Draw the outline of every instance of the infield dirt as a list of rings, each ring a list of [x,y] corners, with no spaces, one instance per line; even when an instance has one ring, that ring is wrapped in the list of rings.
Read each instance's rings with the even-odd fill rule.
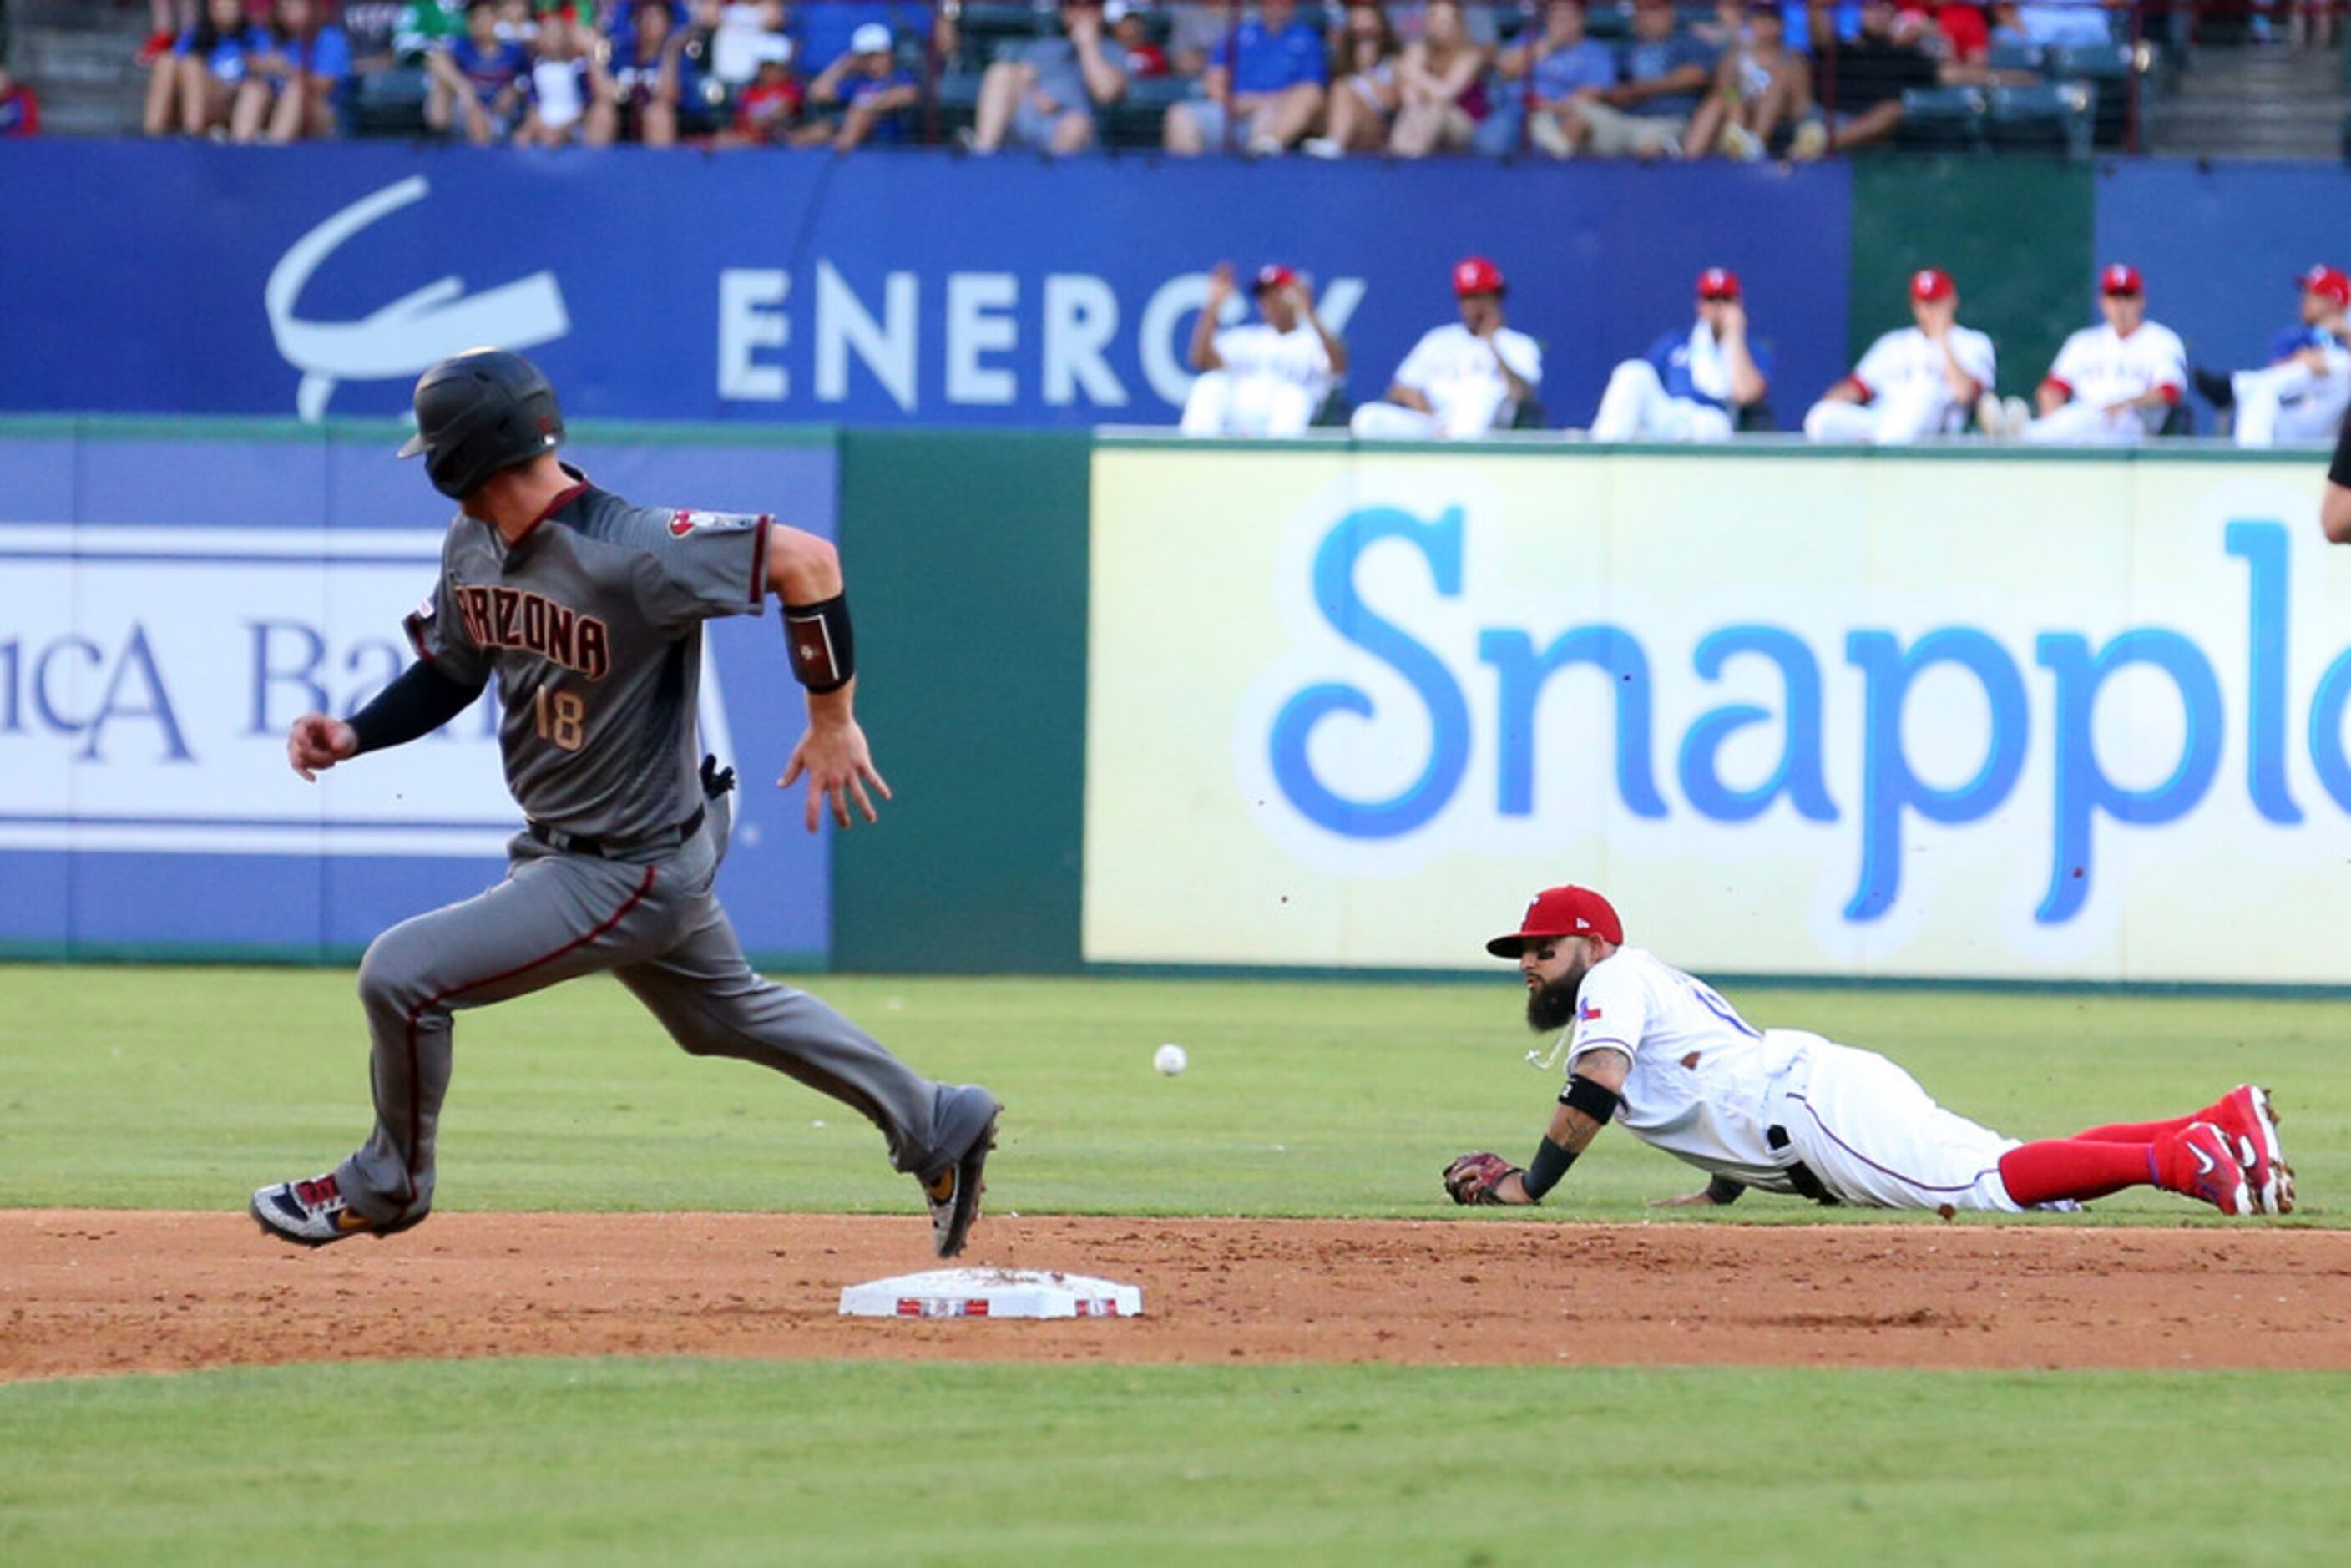
[[[2351,1368],[2351,1233],[2278,1228],[2126,1229],[1906,1222],[1813,1226],[1281,1221],[990,1217],[962,1262],[1066,1270],[1141,1283],[1146,1312],[1140,1320],[1046,1322],[842,1320],[836,1310],[843,1284],[935,1267],[921,1218],[734,1214],[442,1214],[413,1231],[303,1252],[267,1239],[242,1214],[17,1209],[0,1217],[0,1380],[308,1361],[534,1354],[679,1354],[717,1356],[1146,1362],[1378,1362],[1420,1364],[1802,1364],[1967,1367]]]

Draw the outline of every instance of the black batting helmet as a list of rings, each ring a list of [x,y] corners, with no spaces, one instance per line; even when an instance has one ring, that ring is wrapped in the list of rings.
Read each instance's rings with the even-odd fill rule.
[[[523,356],[501,350],[478,349],[444,360],[428,370],[418,382],[413,398],[418,430],[397,452],[402,458],[424,455],[430,481],[442,494],[462,501],[496,473],[528,461],[559,444],[565,429],[553,389],[544,373]]]

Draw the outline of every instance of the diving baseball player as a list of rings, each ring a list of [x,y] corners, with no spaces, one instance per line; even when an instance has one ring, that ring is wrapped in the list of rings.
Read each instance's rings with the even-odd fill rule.
[[[863,1113],[883,1134],[893,1166],[923,1183],[939,1256],[956,1255],[977,1217],[1000,1106],[986,1089],[925,1080],[820,1000],[761,978],[749,968],[712,884],[726,847],[732,775],[698,758],[695,722],[705,618],[759,613],[770,594],[779,600],[790,666],[806,691],[807,725],[778,785],[807,779],[806,826],[814,832],[823,806],[843,829],[888,793],[852,713],[855,649],[834,547],[768,517],[639,507],[597,487],[555,455],[564,430],[552,386],[519,355],[485,349],[444,361],[423,374],[413,395],[419,430],[400,455],[423,455],[434,487],[462,504],[445,536],[439,581],[405,625],[419,659],[347,723],[313,711],[291,725],[288,760],[304,779],[359,755],[426,736],[472,705],[496,680],[505,775],[528,824],[511,841],[506,880],[472,899],[406,920],[370,945],[358,980],[371,1034],[375,1128],[360,1148],[329,1174],[259,1189],[249,1208],[267,1232],[306,1246],[406,1229],[434,1206],[435,1128],[452,1071],[452,1014],[600,971],[612,972],[691,1054],[735,1057],[778,1071]]]
[[[1520,406],[1535,399],[1541,381],[1541,349],[1535,340],[1505,326],[1502,302],[1508,285],[1499,267],[1482,256],[1469,256],[1455,266],[1452,278],[1461,320],[1434,328],[1423,336],[1397,370],[1385,400],[1364,403],[1353,415],[1350,427],[1356,436],[1373,439],[1475,438],[1511,425]]]
[[[1908,292],[1915,326],[1886,332],[1875,342],[1850,373],[1813,405],[1804,420],[1804,432],[1814,442],[1901,444],[1959,430],[1977,403],[1992,388],[1996,375],[1995,349],[1986,334],[1957,324],[1959,293],[1949,273],[1929,267],[1912,274]]]
[[[2225,1214],[2286,1213],[2294,1207],[2294,1176],[2283,1157],[2267,1091],[2244,1084],[2188,1117],[2092,1128],[2071,1138],[2020,1144],[1939,1107],[1904,1070],[1884,1057],[1797,1030],[1756,1029],[1712,988],[1641,949],[1626,946],[1617,913],[1597,892],[1573,885],[1546,889],[1531,900],[1519,928],[1487,944],[1491,954],[1517,960],[1528,988],[1527,1020],[1539,1033],[1563,1029],[1566,1082],[1544,1136],[1523,1169],[1489,1152],[1461,1155],[1445,1170],[1446,1188],[1458,1203],[1536,1204],[1609,1123],[1709,1174],[1709,1187],[1680,1204],[1729,1203],[1747,1186],[1831,1203],[1885,1208],[2006,1211],[2071,1207],[2135,1186],[2150,1185],[2212,1205]]]
[[[1309,289],[1292,268],[1274,264],[1260,267],[1251,288],[1262,321],[1218,329],[1219,312],[1235,287],[1230,264],[1220,264],[1210,273],[1207,297],[1195,324],[1188,353],[1197,375],[1184,405],[1179,427],[1186,435],[1287,438],[1303,435],[1349,364],[1346,348],[1318,314]]]
[[[2036,392],[2039,417],[2029,417],[2021,399],[2004,402],[2000,433],[2039,444],[2137,444],[2159,430],[2188,382],[2185,347],[2174,331],[2146,318],[2144,284],[2137,267],[2116,263],[2101,269],[2099,302],[2105,324],[2074,332],[2066,340]]]

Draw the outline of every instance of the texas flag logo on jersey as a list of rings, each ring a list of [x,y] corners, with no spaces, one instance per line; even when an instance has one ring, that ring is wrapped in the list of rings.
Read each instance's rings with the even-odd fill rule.
[[[1599,1020],[1603,1015],[1601,1008],[1588,1000],[1579,1000],[1577,1018],[1580,1022],[1591,1022]]]

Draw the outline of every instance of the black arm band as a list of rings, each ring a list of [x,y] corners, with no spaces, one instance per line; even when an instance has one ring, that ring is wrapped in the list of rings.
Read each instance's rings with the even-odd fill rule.
[[[1520,1174],[1522,1186],[1531,1201],[1539,1202],[1564,1175],[1577,1157],[1574,1153],[1553,1142],[1547,1136],[1541,1140],[1531,1164]]]
[[[1735,1202],[1747,1189],[1745,1184],[1726,1176],[1717,1175],[1712,1176],[1706,1190],[1707,1198],[1714,1205],[1726,1206]]]
[[[2328,472],[2328,478],[2337,486],[2351,487],[2351,414],[2346,414]]]
[[[414,662],[349,720],[358,737],[358,751],[363,753],[401,745],[434,731],[459,715],[481,695],[483,686],[467,686],[446,676],[429,663]]]
[[[1588,1116],[1603,1127],[1608,1124],[1620,1103],[1621,1095],[1578,1074],[1571,1074],[1559,1099],[1560,1103]]]
[[[820,694],[834,691],[848,684],[855,673],[853,633],[844,594],[805,606],[785,605],[783,612],[783,629],[793,674],[809,691]]]

